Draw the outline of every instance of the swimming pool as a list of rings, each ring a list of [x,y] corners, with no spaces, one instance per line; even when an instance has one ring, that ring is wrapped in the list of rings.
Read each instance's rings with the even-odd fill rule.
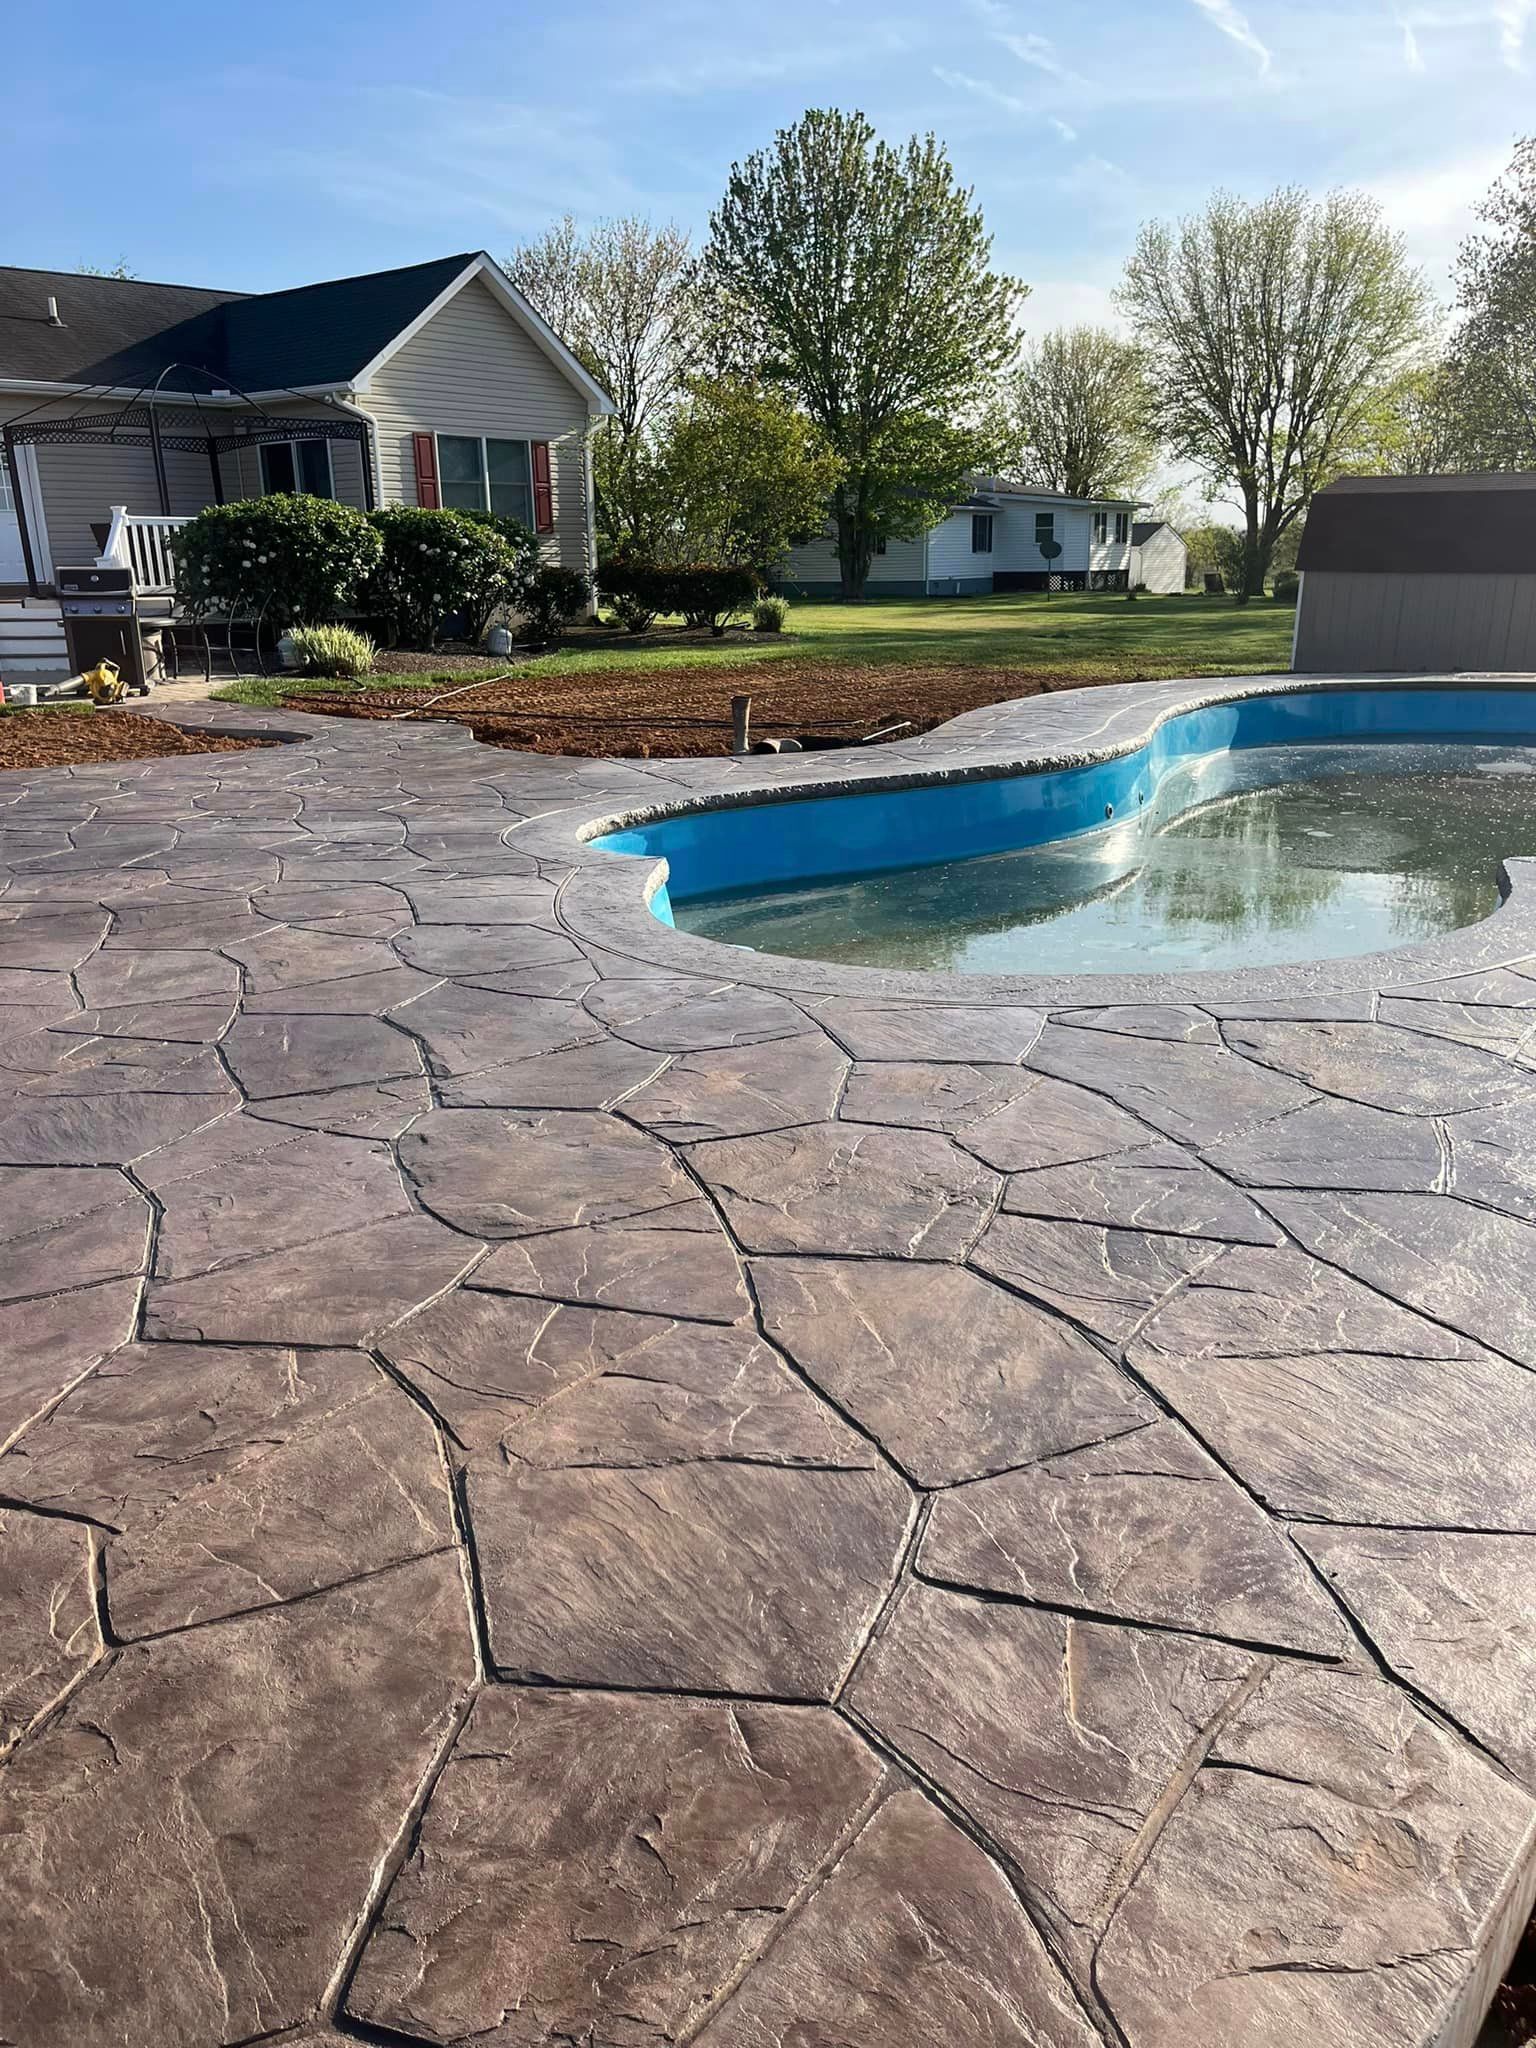
[[[1176,713],[1134,751],[1078,766],[692,810],[609,833],[596,843],[617,852],[662,856],[669,866],[651,910],[680,929],[766,954],[876,967],[987,974],[1081,974],[1242,968],[1355,955],[1407,944],[1479,921],[1498,905],[1500,858],[1536,853],[1536,693],[1524,688],[1312,690],[1253,696]]]

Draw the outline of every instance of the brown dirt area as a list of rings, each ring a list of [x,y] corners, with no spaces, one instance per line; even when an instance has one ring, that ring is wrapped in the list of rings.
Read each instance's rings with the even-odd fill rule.
[[[0,772],[190,754],[244,751],[274,742],[186,732],[162,721],[119,710],[84,712],[38,710],[9,712],[0,718]]]
[[[735,689],[751,692],[753,737],[797,737],[819,746],[856,744],[880,728],[896,725],[890,739],[906,739],[981,706],[1066,686],[1024,670],[887,663],[859,667],[789,658],[747,670],[705,665],[643,671],[582,672],[514,678],[422,710],[420,688],[304,696],[300,690],[284,699],[288,707],[332,715],[378,718],[402,711],[466,724],[485,743],[538,752],[592,757],[707,756],[730,752],[730,698]]]

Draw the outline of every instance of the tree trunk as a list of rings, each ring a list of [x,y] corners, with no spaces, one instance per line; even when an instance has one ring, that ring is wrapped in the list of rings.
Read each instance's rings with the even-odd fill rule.
[[[842,597],[846,600],[857,600],[863,597],[873,553],[871,537],[857,501],[839,490],[834,499],[837,545]]]
[[[1267,564],[1267,554],[1264,543],[1257,499],[1251,495],[1245,497],[1245,527],[1240,566],[1239,588],[1236,594],[1236,604],[1246,605],[1252,595],[1262,594],[1264,569]]]

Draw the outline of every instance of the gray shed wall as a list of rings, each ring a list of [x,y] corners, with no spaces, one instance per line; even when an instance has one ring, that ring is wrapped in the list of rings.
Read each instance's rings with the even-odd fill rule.
[[[1304,575],[1293,665],[1298,673],[1462,670],[1536,672],[1536,570],[1529,574],[1381,573],[1311,570]]]

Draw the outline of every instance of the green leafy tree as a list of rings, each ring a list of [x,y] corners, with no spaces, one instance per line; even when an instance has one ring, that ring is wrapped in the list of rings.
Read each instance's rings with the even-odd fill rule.
[[[1152,359],[1153,424],[1173,455],[1199,463],[1215,488],[1232,494],[1244,508],[1244,553],[1239,596],[1261,592],[1276,546],[1319,488],[1349,465],[1385,389],[1417,358],[1426,332],[1427,290],[1373,201],[1360,193],[1335,192],[1318,201],[1287,187],[1252,205],[1228,193],[1216,193],[1203,212],[1176,224],[1145,224],[1126,270],[1121,296]]]
[[[130,268],[125,258],[119,257],[116,262],[108,266],[84,262],[77,265],[77,274],[121,280],[134,280],[138,274]]]
[[[864,114],[812,109],[764,149],[732,167],[725,196],[713,215],[703,269],[719,300],[717,317],[739,335],[739,355],[791,390],[844,466],[831,496],[843,595],[861,596],[878,538],[917,535],[954,503],[985,446],[972,421],[1016,346],[1012,317],[1023,288],[990,268],[991,242],[970,191],[958,186],[946,154],[934,137],[911,138],[899,149],[879,140]]]
[[[1005,382],[996,417],[996,434],[1005,471],[1039,487],[1076,496],[1132,495],[1141,488],[1154,464],[1158,446],[1148,424],[1153,409],[1143,353],[1137,345],[1102,327],[1082,325],[1049,332],[1025,351]]]
[[[780,389],[741,376],[696,381],[671,421],[661,446],[659,467],[675,523],[668,552],[683,562],[746,563],[765,576],[792,545],[821,531],[829,498],[843,474],[843,461],[831,451],[823,432]]]
[[[609,549],[625,545],[651,546],[662,508],[655,463],[655,441],[699,351],[700,313],[691,238],[673,224],[658,226],[638,217],[601,220],[584,233],[569,215],[541,236],[518,247],[503,265],[511,279],[567,344],[614,403],[615,413],[594,430],[592,449],[598,530]]]
[[[1463,246],[1457,261],[1457,299],[1461,322],[1450,348],[1449,373],[1461,423],[1466,467],[1505,469],[1536,467],[1536,135],[1518,142],[1512,162],[1478,211],[1482,227]]]

